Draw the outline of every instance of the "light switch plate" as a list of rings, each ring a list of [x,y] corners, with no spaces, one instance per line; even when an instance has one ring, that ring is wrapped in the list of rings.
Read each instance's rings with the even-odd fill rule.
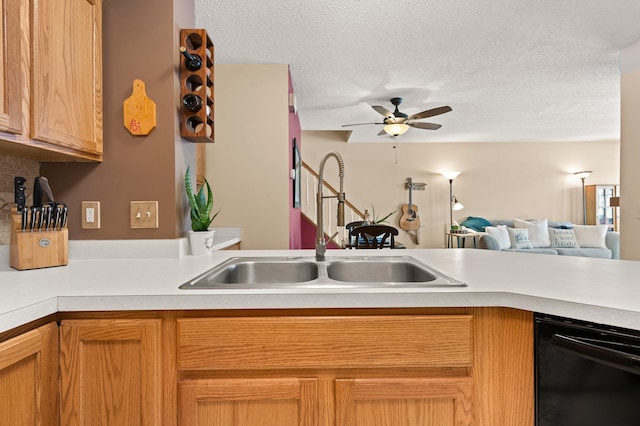
[[[158,201],[131,201],[130,206],[130,229],[137,229],[158,228],[159,226],[158,211]]]

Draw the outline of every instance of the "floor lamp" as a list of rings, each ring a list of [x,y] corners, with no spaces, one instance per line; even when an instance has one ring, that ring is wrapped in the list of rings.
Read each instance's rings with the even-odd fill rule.
[[[445,178],[449,180],[449,199],[450,221],[450,231],[453,226],[453,221],[452,212],[455,210],[461,210],[464,206],[458,202],[457,198],[453,195],[452,188],[452,181],[461,173],[458,171],[446,171],[441,173]]]
[[[582,171],[578,172],[575,172],[574,175],[581,179],[582,183],[582,188],[583,208],[583,225],[586,225],[586,202],[585,183],[585,179],[593,172],[591,171]]]

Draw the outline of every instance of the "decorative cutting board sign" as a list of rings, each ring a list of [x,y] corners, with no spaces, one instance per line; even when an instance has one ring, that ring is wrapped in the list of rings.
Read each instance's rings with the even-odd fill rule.
[[[148,135],[156,126],[156,105],[151,99],[147,97],[145,89],[145,83],[139,79],[133,81],[133,90],[132,95],[123,102],[124,125],[132,135]]]

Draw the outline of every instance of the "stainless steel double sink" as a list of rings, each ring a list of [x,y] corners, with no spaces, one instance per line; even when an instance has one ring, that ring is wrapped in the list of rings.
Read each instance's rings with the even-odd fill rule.
[[[441,287],[466,286],[466,284],[456,280],[424,264],[409,256],[355,256],[351,257],[329,257],[324,260],[319,261],[312,257],[234,257],[181,285],[179,289],[241,289],[264,288],[373,288],[392,287],[400,288],[411,287]]]

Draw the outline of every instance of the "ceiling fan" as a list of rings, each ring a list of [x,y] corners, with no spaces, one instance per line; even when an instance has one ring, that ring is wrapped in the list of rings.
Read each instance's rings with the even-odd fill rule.
[[[362,125],[384,125],[383,129],[378,134],[378,136],[388,134],[392,136],[398,136],[404,133],[411,127],[430,130],[436,130],[440,128],[440,124],[413,121],[446,113],[452,111],[452,108],[448,106],[439,107],[423,111],[409,116],[399,111],[398,106],[402,103],[403,98],[396,97],[389,100],[395,106],[395,110],[392,112],[381,106],[371,106],[374,110],[381,114],[384,118],[382,122],[349,124],[341,125],[344,127]]]

